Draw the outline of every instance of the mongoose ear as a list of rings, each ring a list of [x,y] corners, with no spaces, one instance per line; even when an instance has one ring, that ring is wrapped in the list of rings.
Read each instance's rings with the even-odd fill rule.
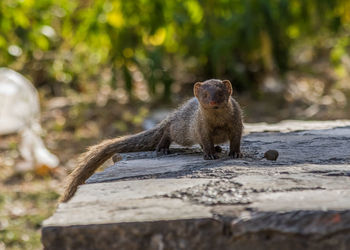
[[[194,97],[195,95],[197,97],[199,93],[199,88],[201,87],[202,83],[203,82],[198,82],[194,84],[194,90],[193,88],[194,93]]]
[[[230,81],[228,80],[223,80],[222,82],[224,83],[229,93],[230,96],[232,93],[232,85]]]

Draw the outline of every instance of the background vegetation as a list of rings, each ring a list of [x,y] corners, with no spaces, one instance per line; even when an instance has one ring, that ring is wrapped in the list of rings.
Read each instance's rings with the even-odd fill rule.
[[[229,79],[233,83],[236,94],[245,111],[247,121],[276,121],[289,118],[314,119],[350,118],[350,77],[350,0],[321,1],[317,0],[190,0],[183,1],[143,0],[124,1],[119,0],[0,0],[0,65],[14,69],[31,79],[41,96],[43,126],[47,132],[45,140],[49,148],[59,155],[62,165],[53,171],[36,170],[28,173],[18,173],[13,166],[18,162],[18,136],[14,135],[0,137],[0,249],[36,249],[40,247],[39,234],[41,221],[51,213],[61,188],[62,179],[74,165],[78,154],[87,146],[103,138],[141,130],[143,120],[150,114],[149,110],[168,103],[173,106],[192,94],[192,86],[194,82],[210,78]]]
[[[146,82],[149,95],[170,99],[172,86],[181,82],[191,83],[197,79],[218,78],[230,78],[240,90],[256,91],[262,77],[268,73],[275,72],[281,74],[296,67],[293,48],[302,42],[307,43],[315,55],[320,50],[328,50],[328,55],[333,67],[337,67],[339,72],[343,71],[339,64],[349,46],[350,4],[345,0],[324,1],[312,0],[250,0],[246,1],[212,0],[166,1],[159,0],[117,1],[98,0],[94,1],[46,0],[39,1],[29,0],[16,1],[11,0],[3,0],[0,4],[1,29],[0,44],[0,64],[12,67],[30,76],[38,87],[45,86],[52,95],[64,95],[67,88],[80,92],[85,90],[88,84],[110,85],[114,88],[120,87],[132,94],[137,82]]]

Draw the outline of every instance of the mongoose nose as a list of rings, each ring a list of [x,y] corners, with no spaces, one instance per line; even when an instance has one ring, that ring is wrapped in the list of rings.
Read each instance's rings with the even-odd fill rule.
[[[211,101],[208,103],[212,106],[217,105],[217,102],[213,101]]]

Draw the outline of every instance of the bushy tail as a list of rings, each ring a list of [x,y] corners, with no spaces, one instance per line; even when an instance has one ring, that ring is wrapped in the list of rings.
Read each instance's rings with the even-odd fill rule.
[[[137,134],[103,141],[100,144],[90,147],[87,152],[81,155],[78,162],[78,165],[68,177],[67,185],[63,194],[60,199],[61,202],[66,202],[73,196],[76,191],[78,186],[84,183],[95,171],[100,166],[107,160],[115,154],[118,153],[131,152],[148,151],[155,150],[155,149],[162,137],[167,124],[164,122],[154,128]]]

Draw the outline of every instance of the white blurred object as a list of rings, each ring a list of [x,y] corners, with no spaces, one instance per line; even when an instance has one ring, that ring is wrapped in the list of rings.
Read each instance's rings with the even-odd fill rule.
[[[39,167],[43,165],[53,168],[58,166],[59,162],[58,158],[47,150],[40,136],[42,130],[39,122],[40,116],[40,110],[38,94],[36,90],[29,80],[20,74],[8,68],[0,68],[0,135],[15,133],[19,133],[21,136],[21,143],[19,147],[20,152],[26,162],[30,164],[30,168]]]

